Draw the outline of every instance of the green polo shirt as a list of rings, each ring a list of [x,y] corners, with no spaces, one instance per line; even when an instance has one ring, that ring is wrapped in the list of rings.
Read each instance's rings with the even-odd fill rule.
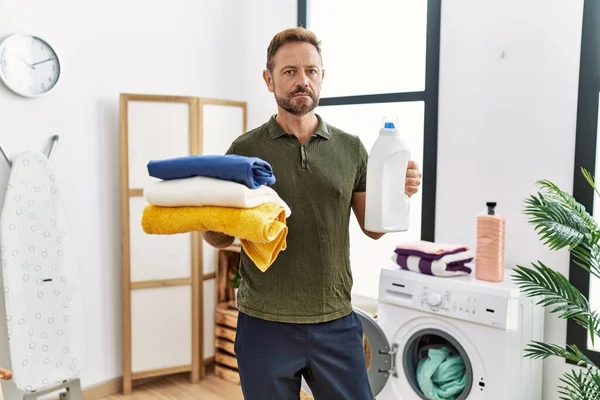
[[[227,153],[261,158],[271,164],[277,182],[271,186],[290,207],[291,214],[287,221],[288,230],[287,249],[279,254],[275,261],[265,273],[261,272],[243,251],[240,262],[241,285],[238,290],[238,306],[240,311],[255,317],[279,322],[298,323],[312,323],[325,322],[345,316],[352,311],[351,298],[352,278],[349,254],[349,226],[353,192],[364,192],[366,188],[366,171],[368,154],[360,139],[326,123],[318,115],[319,123],[318,131],[303,146],[294,135],[284,131],[273,116],[267,123],[237,138],[231,145]]]

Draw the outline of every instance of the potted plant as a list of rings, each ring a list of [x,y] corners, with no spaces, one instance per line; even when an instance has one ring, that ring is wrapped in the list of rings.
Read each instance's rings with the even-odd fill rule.
[[[593,276],[600,279],[600,227],[592,216],[570,195],[548,180],[541,180],[536,183],[540,189],[539,193],[526,199],[524,213],[529,217],[528,221],[534,228],[542,242],[552,250],[568,249],[579,267],[583,268]],[[538,304],[548,308],[560,318],[574,321],[588,331],[592,343],[600,337],[600,310],[594,311],[590,306],[588,299],[570,283],[567,277],[538,261],[529,267],[517,266],[514,270],[513,279],[522,292],[529,297],[539,298]],[[544,359],[553,356],[569,360],[581,367],[567,372],[561,377],[558,389],[561,399],[578,400],[600,399],[600,369],[575,345],[564,346],[534,341],[526,349],[526,357]],[[582,168],[583,174],[596,193],[600,195],[590,173]]]
[[[239,273],[239,268],[236,268],[233,275],[231,280],[231,284],[234,289],[234,299],[236,306],[237,304],[237,294],[239,286],[241,281],[241,277]]]

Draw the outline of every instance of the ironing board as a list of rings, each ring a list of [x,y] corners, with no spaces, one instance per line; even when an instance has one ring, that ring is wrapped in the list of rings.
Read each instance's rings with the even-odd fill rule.
[[[4,287],[9,346],[14,384],[26,393],[24,399],[29,400],[62,387],[66,388],[69,394],[61,393],[61,398],[81,398],[79,379],[84,356],[81,297],[78,273],[78,261],[65,204],[61,196],[50,161],[45,155],[35,152],[24,152],[13,160],[4,203],[0,216],[0,255]]]

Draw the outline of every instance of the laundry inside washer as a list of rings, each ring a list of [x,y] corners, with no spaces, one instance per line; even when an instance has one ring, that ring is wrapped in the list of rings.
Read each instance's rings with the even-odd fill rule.
[[[428,400],[446,399],[451,400],[459,400],[466,399],[471,390],[473,378],[472,367],[466,352],[456,340],[445,332],[435,329],[425,329],[416,333],[408,340],[403,353],[403,370],[409,383],[420,398]]]

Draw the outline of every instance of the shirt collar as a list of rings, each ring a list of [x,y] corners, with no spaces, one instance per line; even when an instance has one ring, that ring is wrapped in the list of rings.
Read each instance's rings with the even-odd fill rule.
[[[272,115],[267,124],[267,125],[271,138],[275,139],[289,134],[277,123],[276,119],[276,115]],[[317,130],[314,134],[325,139],[330,139],[330,134],[327,125],[319,115],[315,114],[319,122]]]

